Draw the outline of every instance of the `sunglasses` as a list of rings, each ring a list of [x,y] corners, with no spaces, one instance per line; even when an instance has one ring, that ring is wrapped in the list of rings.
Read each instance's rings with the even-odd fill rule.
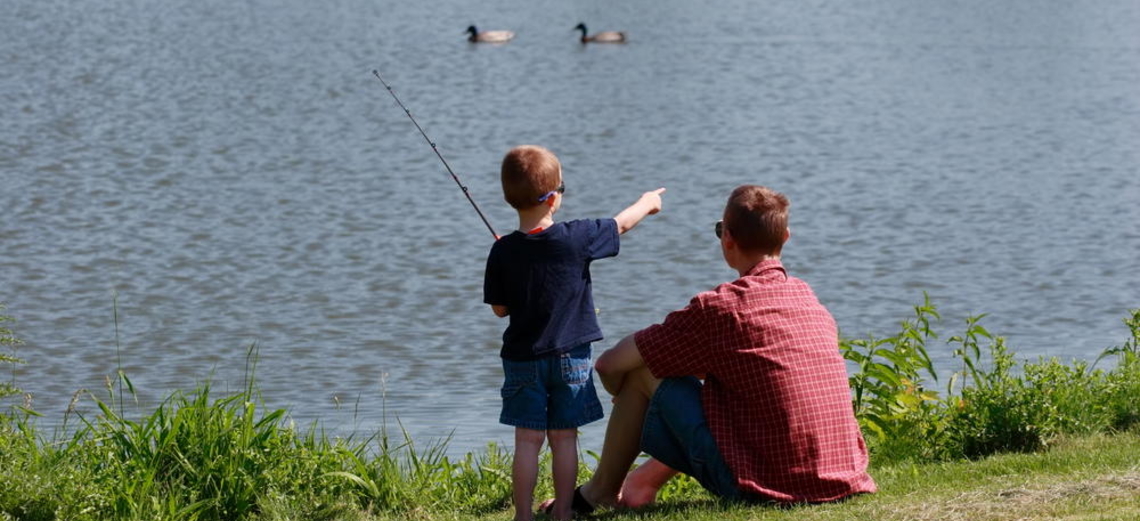
[[[715,234],[718,239],[722,238],[723,230],[723,220],[719,220],[715,223],[714,230]]]
[[[553,196],[557,193],[560,194],[564,194],[565,190],[565,183],[563,182],[556,189],[545,194],[538,199],[539,202],[544,202],[548,199]]]

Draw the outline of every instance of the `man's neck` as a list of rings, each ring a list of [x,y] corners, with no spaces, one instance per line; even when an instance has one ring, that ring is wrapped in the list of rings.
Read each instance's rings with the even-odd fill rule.
[[[780,254],[778,253],[768,253],[751,255],[741,258],[740,261],[733,266],[738,272],[741,277],[747,275],[754,267],[762,262],[770,260],[780,260]]]

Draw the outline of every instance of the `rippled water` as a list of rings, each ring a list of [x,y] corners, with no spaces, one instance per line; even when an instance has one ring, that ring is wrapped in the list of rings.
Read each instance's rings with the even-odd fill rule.
[[[813,285],[848,336],[890,333],[927,291],[944,315],[946,337],[971,313],[991,312],[985,323],[1023,356],[1092,357],[1128,334],[1120,321],[1140,299],[1140,4],[1126,0],[894,1],[867,3],[800,1],[497,2],[225,2],[8,0],[0,11],[0,299],[16,319],[26,365],[15,374],[49,424],[58,420],[77,389],[101,390],[120,360],[145,402],[210,378],[220,390],[240,386],[248,346],[259,345],[258,380],[268,403],[334,432],[374,431],[385,408],[418,439],[453,435],[452,447],[462,451],[511,437],[509,428],[496,424],[500,322],[481,301],[482,268],[490,237],[420,135],[371,74],[377,68],[396,88],[500,232],[516,224],[498,192],[497,165],[504,151],[520,142],[545,144],[562,157],[569,192],[560,219],[613,215],[645,190],[667,186],[666,208],[625,238],[621,257],[594,264],[595,295],[608,338],[598,349],[684,305],[693,294],[730,278],[710,230],[730,188],[759,182],[786,192],[793,202],[792,241],[785,251],[786,266]],[[580,46],[570,28],[583,20],[594,30],[626,29],[632,41],[625,46]],[[471,24],[519,33],[507,46],[470,46],[461,31]],[[584,446],[597,448],[604,423],[584,428]]]

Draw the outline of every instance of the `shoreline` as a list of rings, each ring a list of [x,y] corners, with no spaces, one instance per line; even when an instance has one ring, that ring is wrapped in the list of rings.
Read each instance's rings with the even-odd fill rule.
[[[101,392],[76,392],[75,400],[93,403],[93,408],[69,408],[59,429],[39,429],[38,413],[20,407],[18,391],[0,399],[0,519],[136,520],[385,519],[504,519],[510,517],[511,455],[504,447],[489,443],[484,450],[450,457],[446,440],[425,443],[412,437],[397,418],[370,435],[330,436],[316,424],[298,429],[285,410],[268,408],[256,383],[257,349],[252,345],[246,355],[245,377],[240,390],[215,394],[208,381],[192,391],[170,393],[149,413],[138,413],[136,388],[126,373],[119,369]],[[872,457],[870,470],[881,491],[834,504],[786,508],[724,504],[713,499],[692,479],[681,477],[668,483],[648,511],[603,513],[606,519],[744,520],[934,519],[1014,521],[1033,511],[1038,518],[1137,520],[1140,491],[1140,308],[1124,319],[1132,338],[1100,355],[1118,362],[1110,369],[1093,369],[1088,361],[1017,362],[1003,340],[981,326],[982,315],[970,319],[964,332],[948,339],[968,369],[940,384],[926,354],[926,342],[939,336],[929,327],[937,312],[927,300],[891,338],[842,340],[839,351],[858,367],[849,374],[855,412]],[[536,497],[551,497],[550,453],[545,451]],[[599,455],[590,449],[580,450],[579,481],[587,479]],[[19,340],[6,333],[0,344],[13,348]],[[20,361],[0,358],[4,370]]]

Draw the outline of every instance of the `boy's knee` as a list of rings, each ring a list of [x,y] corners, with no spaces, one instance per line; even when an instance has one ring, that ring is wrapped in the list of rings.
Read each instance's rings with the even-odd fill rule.
[[[541,430],[517,428],[515,434],[516,444],[524,444],[541,446],[546,438],[546,432]]]
[[[577,436],[577,429],[556,429],[546,431],[547,435],[552,445],[553,443],[576,440]]]

